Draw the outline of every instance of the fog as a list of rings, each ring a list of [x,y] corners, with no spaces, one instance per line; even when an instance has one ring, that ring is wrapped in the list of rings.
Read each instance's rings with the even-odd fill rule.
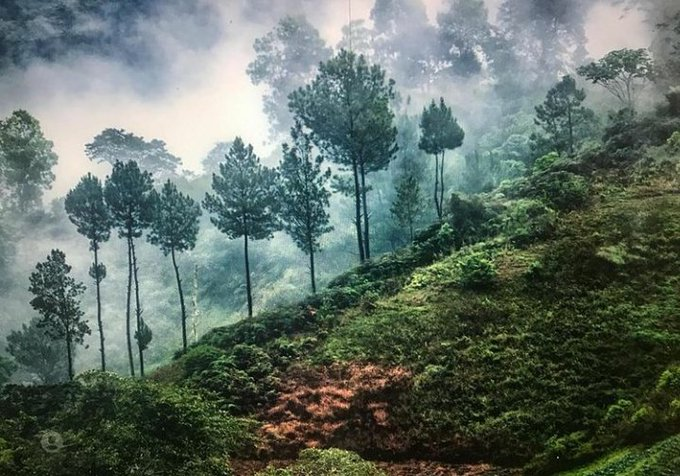
[[[16,238],[17,252],[12,286],[0,304],[1,337],[35,315],[28,304],[27,284],[29,271],[55,247],[63,248],[78,277],[89,285],[84,304],[90,314],[93,304],[92,286],[87,274],[90,258],[86,242],[65,219],[61,199],[88,170],[104,179],[111,167],[89,161],[83,147],[105,128],[121,128],[149,139],[165,140],[169,151],[183,160],[183,168],[197,176],[201,171],[201,161],[218,141],[230,141],[239,134],[272,166],[278,161],[278,141],[272,138],[267,115],[263,111],[264,86],[254,86],[245,70],[254,57],[253,41],[270,31],[284,15],[304,15],[332,48],[342,39],[342,27],[349,22],[350,11],[347,0],[310,1],[306,0],[201,1],[192,8],[183,8],[180,2],[159,2],[146,14],[134,19],[132,35],[119,54],[117,44],[65,48],[47,58],[27,52],[18,63],[4,64],[0,78],[0,117],[6,117],[17,109],[25,109],[40,121],[46,137],[53,141],[59,161],[54,170],[57,179],[44,198],[46,210],[56,210],[55,217],[38,220],[41,229],[53,232],[35,237],[30,227],[23,227]],[[240,317],[242,296],[240,243],[230,243],[204,219],[197,251],[180,258],[187,290],[191,288],[194,265],[200,267],[202,330]],[[654,29],[641,9],[627,8],[615,2],[571,1],[574,11],[584,18],[587,56],[596,58],[613,49],[649,47]],[[176,295],[168,260],[147,244],[140,245],[140,275],[147,315],[157,338],[151,345],[149,358],[152,363],[167,358],[178,345]],[[416,115],[432,97],[444,96],[469,132],[462,154],[474,148],[487,126],[503,114],[487,102],[491,84],[475,76],[463,79],[449,79],[421,89],[401,89],[401,95],[412,99],[405,112]],[[306,293],[306,259],[282,233],[272,241],[256,244],[254,279],[260,285],[256,298],[260,307],[292,301]],[[125,253],[122,242],[114,237],[103,247],[102,258],[112,272],[103,284],[109,349],[114,368],[124,368],[123,326],[125,270]],[[332,251],[319,266],[322,283],[355,261],[346,203],[335,197],[333,221],[338,231],[323,242]],[[364,19],[370,27],[371,0],[352,0],[351,20]],[[80,369],[97,361],[95,326],[89,349],[79,349]],[[445,6],[445,0],[428,0],[423,2],[431,25]],[[486,1],[491,21],[497,21],[501,0]],[[200,199],[203,191],[194,183],[195,195]],[[223,301],[205,297],[225,294]],[[208,277],[221,277],[208,283]]]

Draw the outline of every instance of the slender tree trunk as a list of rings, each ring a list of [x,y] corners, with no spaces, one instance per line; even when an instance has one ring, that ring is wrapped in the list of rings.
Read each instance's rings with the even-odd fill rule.
[[[244,235],[244,247],[245,267],[247,294],[248,318],[253,318],[253,307],[251,287],[250,267],[249,262],[248,236],[248,235],[247,231]]]
[[[442,154],[440,166],[440,187],[439,206],[440,220],[444,214],[443,203],[444,205],[444,167],[445,151],[442,151]]]
[[[128,276],[127,291],[126,314],[126,330],[128,354],[130,369],[130,374],[133,378],[135,375],[135,369],[133,357],[132,347],[131,324],[131,305],[132,283],[133,275],[132,266],[132,256],[131,233],[129,230],[127,239],[128,249]]]
[[[102,318],[101,305],[100,282],[98,255],[98,242],[93,242],[94,261],[95,271],[96,292],[97,304],[97,318],[100,340],[101,367],[102,371],[106,371],[105,346],[105,341]]]
[[[361,185],[361,196],[363,207],[364,244],[365,254],[365,259],[368,260],[370,259],[370,250],[369,227],[369,218],[367,204],[367,192],[365,178],[365,173],[363,161],[360,165]]]
[[[413,219],[409,220],[409,225],[410,241],[412,244],[413,240],[413,234],[414,236],[413,227]]]
[[[183,351],[186,352],[187,350],[187,340],[186,311],[182,287],[178,267],[176,261],[175,252],[174,247],[171,251],[172,260],[176,278],[180,301],[181,311],[182,340],[183,344]]]
[[[68,371],[69,381],[72,381],[74,377],[73,363],[72,350],[72,341],[71,336],[69,331],[67,329],[66,336],[67,357],[68,363]]]
[[[139,293],[138,270],[134,245],[134,241],[131,238],[131,246],[133,266],[132,265],[133,271],[135,287],[135,306],[137,330],[137,339],[140,364],[140,377],[145,377],[144,366],[144,344],[142,340],[142,312]]]
[[[316,294],[315,270],[314,252],[312,247],[311,245],[309,249],[310,265],[310,270],[311,282],[312,294]]]
[[[355,196],[355,220],[360,261],[362,264],[365,260],[365,253],[362,234],[361,215],[361,195],[357,165],[356,160],[353,159],[352,165],[353,169]]]
[[[574,136],[573,132],[572,111],[570,106],[568,109],[568,119],[569,141],[569,153],[571,157],[574,153]]]
[[[439,193],[439,155],[435,153],[435,177],[434,198],[435,206],[438,218],[441,220],[441,216],[442,216],[439,204],[439,197],[438,199]]]

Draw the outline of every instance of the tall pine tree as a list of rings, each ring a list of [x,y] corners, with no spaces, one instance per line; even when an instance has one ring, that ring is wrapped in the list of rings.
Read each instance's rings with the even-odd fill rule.
[[[249,318],[253,316],[253,307],[249,252],[249,240],[270,239],[275,231],[281,229],[277,214],[277,189],[278,183],[276,171],[261,165],[260,160],[254,153],[252,145],[246,146],[240,137],[236,137],[229,152],[225,157],[225,161],[220,164],[220,173],[212,175],[212,187],[214,194],[207,193],[204,202],[204,207],[213,214],[210,221],[231,239],[243,237],[248,313]]]
[[[331,176],[330,169],[322,170],[323,155],[314,155],[310,135],[303,132],[301,124],[297,122],[291,131],[292,145],[283,144],[283,159],[280,166],[281,184],[280,194],[281,206],[281,215],[284,230],[289,234],[297,246],[310,257],[310,275],[312,292],[316,294],[315,263],[315,253],[320,250],[319,240],[322,235],[331,231],[328,212],[330,192],[325,188]]]
[[[369,65],[364,57],[342,49],[337,56],[320,65],[318,74],[311,84],[299,89],[290,95],[289,107],[302,124],[313,131],[316,143],[333,161],[352,171],[355,208],[355,222],[360,262],[370,258],[369,213],[367,199],[368,186],[366,182],[366,174],[386,168],[396,152],[396,129],[394,125],[394,115],[390,107],[390,101],[395,97],[393,80],[386,80],[385,71],[376,65]]]
[[[97,321],[100,339],[101,369],[106,371],[105,340],[102,317],[100,285],[106,274],[106,267],[99,262],[98,253],[101,243],[109,241],[112,224],[111,214],[104,200],[103,188],[99,179],[91,174],[87,174],[80,181],[76,187],[68,192],[65,201],[65,209],[72,223],[76,225],[77,231],[88,239],[90,243],[90,249],[93,253],[94,261],[90,269],[90,275],[94,279],[96,286],[97,314]]]
[[[154,192],[154,210],[150,233],[147,237],[150,243],[159,246],[165,256],[171,256],[177,284],[180,302],[183,352],[187,351],[187,317],[182,284],[177,263],[176,254],[195,248],[199,225],[199,218],[201,214],[200,206],[189,196],[181,193],[169,179],[164,185],[160,193]]]
[[[152,338],[152,334],[150,329],[143,320],[139,291],[138,270],[134,239],[142,236],[144,230],[150,226],[153,215],[153,181],[150,173],[140,170],[135,161],[121,162],[114,162],[113,171],[105,182],[104,195],[112,215],[114,226],[118,228],[118,236],[126,240],[128,251],[128,283],[127,287],[126,328],[129,361],[131,376],[135,375],[132,347],[131,330],[131,297],[133,278],[135,286],[136,318],[136,330],[134,336],[137,341],[140,363],[140,375],[144,377],[144,361],[143,354]]]
[[[74,378],[73,355],[74,346],[83,343],[84,336],[91,333],[90,329],[83,317],[84,314],[80,307],[80,297],[85,289],[84,285],[70,276],[71,267],[66,262],[65,254],[59,250],[55,249],[48,255],[47,260],[36,265],[36,271],[31,274],[29,291],[35,296],[30,303],[41,315],[40,326],[45,328],[52,338],[63,339],[66,345],[68,372],[69,380]]]
[[[444,99],[441,98],[438,106],[433,99],[429,107],[424,108],[421,118],[421,135],[419,147],[427,153],[435,156],[435,174],[434,197],[435,207],[439,220],[443,215],[443,207],[445,187],[444,182],[444,163],[446,150],[452,150],[461,146],[465,135],[452,113],[451,108],[446,105]]]

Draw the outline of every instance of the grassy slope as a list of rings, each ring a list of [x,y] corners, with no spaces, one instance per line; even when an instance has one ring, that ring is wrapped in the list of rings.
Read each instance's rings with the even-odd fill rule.
[[[397,445],[361,448],[367,452],[398,448],[399,453],[458,461],[489,460],[508,465],[526,465],[531,471],[547,473],[570,467],[626,442],[651,439],[680,429],[666,407],[674,388],[658,390],[657,381],[664,370],[680,360],[680,197],[675,180],[677,158],[656,149],[657,161],[589,175],[591,202],[577,211],[562,211],[549,238],[530,240],[519,247],[505,224],[515,202],[488,196],[488,208],[497,210],[485,225],[486,238],[465,236],[466,241],[479,241],[452,253],[440,253],[455,239],[432,230],[418,245],[338,278],[326,292],[298,306],[276,310],[258,319],[208,333],[199,347],[159,374],[158,378],[186,382],[213,390],[243,412],[243,401],[258,402],[246,411],[259,414],[274,402],[293,364],[322,369],[341,362],[366,362],[389,368],[407,368],[413,379],[389,398],[390,433],[399,441]],[[486,290],[468,290],[460,286],[461,257],[475,251],[485,254],[498,270],[497,282]],[[239,378],[238,389],[222,382]],[[328,439],[343,446],[343,439]],[[672,452],[657,452],[662,459]],[[626,450],[640,458],[639,450]]]

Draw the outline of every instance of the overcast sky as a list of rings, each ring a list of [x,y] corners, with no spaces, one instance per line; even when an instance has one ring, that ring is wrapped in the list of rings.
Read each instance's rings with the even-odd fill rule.
[[[167,142],[169,150],[183,159],[185,169],[199,170],[201,159],[216,141],[232,140],[236,134],[252,143],[258,152],[266,154],[272,149],[266,142],[268,128],[261,104],[262,90],[250,84],[244,69],[253,58],[252,41],[272,28],[281,12],[262,12],[261,18],[245,20],[243,1],[220,2],[224,29],[220,40],[207,50],[191,49],[169,39],[163,46],[172,62],[166,83],[155,90],[154,85],[139,87],[140,75],[113,60],[80,55],[54,63],[35,63],[26,69],[12,71],[0,77],[0,116],[5,117],[17,108],[26,109],[40,121],[47,137],[53,141],[59,162],[55,170],[57,181],[47,198],[63,195],[88,169],[104,176],[107,168],[90,163],[83,153],[85,144],[106,127],[122,128],[148,138],[158,138]],[[587,23],[588,47],[590,55],[597,57],[614,48],[649,46],[649,36],[639,13],[632,12],[622,17],[618,11],[603,3],[592,9]],[[347,0],[285,1],[287,13],[305,13],[329,43],[334,46],[339,39],[341,27],[348,19]],[[353,19],[367,18],[374,0],[352,0]],[[426,0],[428,14],[433,21],[441,4],[441,0]],[[177,21],[154,23],[162,39],[168,28],[177,28]],[[500,0],[486,0],[493,16]]]

